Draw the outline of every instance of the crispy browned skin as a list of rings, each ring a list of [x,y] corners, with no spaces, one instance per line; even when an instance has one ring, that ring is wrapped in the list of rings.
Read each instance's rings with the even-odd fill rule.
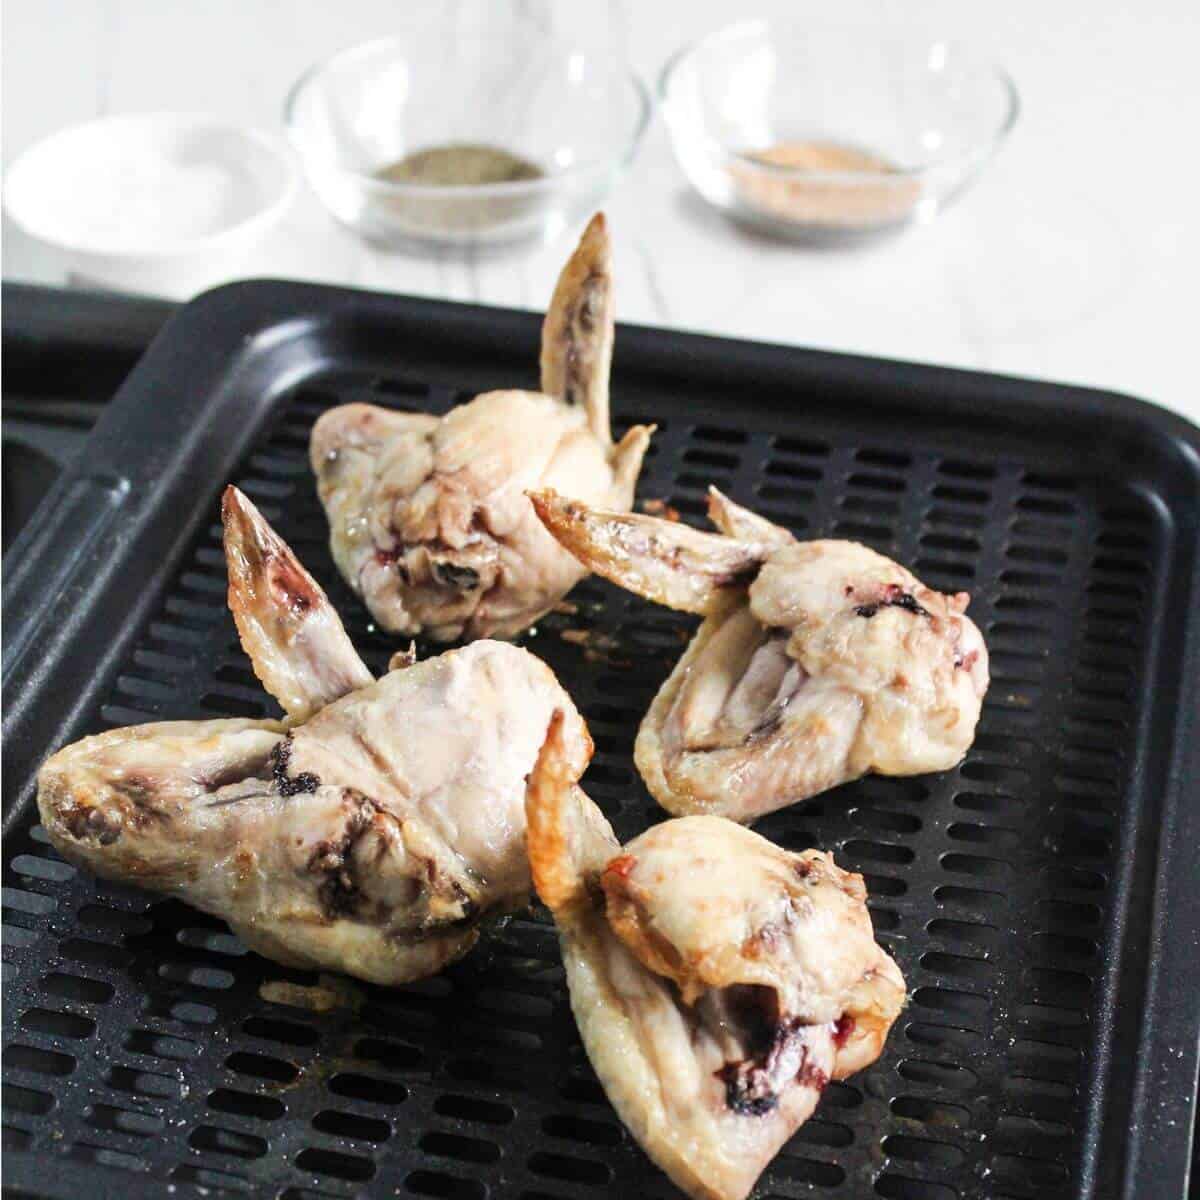
[[[829,855],[813,850],[794,855],[725,819],[701,816],[665,821],[621,848],[599,811],[577,785],[578,765],[564,744],[560,723],[553,720],[527,789],[527,834],[534,884],[558,925],[573,1010],[590,1060],[618,1114],[652,1159],[694,1200],[743,1200],[773,1155],[812,1113],[829,1078],[842,1078],[874,1061],[904,1002],[904,982],[894,962],[875,944],[861,876],[840,870]]]
[[[586,763],[568,753],[564,736],[564,713],[554,712],[536,763],[526,782],[527,849],[534,886],[541,900],[556,914],[588,901],[584,867],[598,873],[620,846],[607,824],[576,785]]]
[[[539,518],[556,539],[590,570],[648,599],[682,611],[704,614],[713,610],[731,590],[747,585],[770,552],[767,544],[701,532],[683,524],[641,514],[616,512],[594,508],[549,489],[528,492]]]
[[[230,484],[221,498],[225,554],[229,578],[228,601],[241,641],[261,682],[294,721],[301,721],[339,697],[372,683],[372,675],[360,659],[324,591],[241,491]]]

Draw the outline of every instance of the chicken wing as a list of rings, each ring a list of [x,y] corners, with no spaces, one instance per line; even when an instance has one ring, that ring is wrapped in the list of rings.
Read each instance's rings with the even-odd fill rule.
[[[524,493],[528,487],[554,487],[607,507],[629,508],[651,430],[638,425],[615,447],[610,436],[608,386],[614,329],[610,247],[603,215],[595,216],[560,278],[542,329],[542,392],[500,391],[484,393],[439,419],[426,415],[396,413],[365,404],[348,404],[325,413],[313,429],[310,450],[319,493],[330,520],[332,553],[339,569],[384,629],[403,635],[425,634],[437,641],[488,636],[513,637],[547,611],[586,573],[575,558],[563,551],[537,520]]]
[[[651,794],[672,814],[713,813],[745,822],[872,771],[897,776],[947,769],[961,760],[972,742],[988,680],[986,648],[978,628],[965,615],[967,593],[949,596],[927,588],[901,565],[857,543],[827,540],[802,542],[711,489],[709,514],[724,534],[706,534],[662,519],[596,510],[548,491],[530,493],[536,513],[559,541],[594,572],[655,601],[706,617],[682,658],[653,701],[639,731],[634,758]]]
[[[63,856],[103,876],[173,894],[227,921],[250,947],[284,964],[340,970],[377,983],[395,984],[434,973],[474,945],[483,919],[525,904],[531,884],[524,842],[524,785],[552,711],[564,711],[571,759],[582,769],[591,753],[586,727],[548,667],[524,650],[487,639],[418,664],[401,655],[387,675],[375,682],[357,657],[325,595],[244,496],[230,488],[223,503],[231,605],[256,673],[288,711],[292,723],[238,720],[167,722],[113,730],[68,746],[47,760],[39,775],[38,805],[47,834]]]
[[[302,721],[328,703],[372,682],[371,674],[359,658],[327,596],[244,494],[231,485],[221,497],[225,555],[229,580],[228,601],[240,639],[264,688],[276,699],[292,721]]]
[[[904,1003],[905,985],[897,965],[874,941],[862,878],[837,868],[830,855],[814,850],[794,855],[723,817],[697,816],[667,820],[621,848],[600,813],[576,784],[579,772],[556,715],[528,785],[527,803],[529,855],[536,889],[558,926],[573,1010],[588,1057],[620,1117],[652,1159],[687,1193],[698,1200],[741,1200],[792,1133],[811,1116],[829,1079],[842,1078],[873,1063]]]

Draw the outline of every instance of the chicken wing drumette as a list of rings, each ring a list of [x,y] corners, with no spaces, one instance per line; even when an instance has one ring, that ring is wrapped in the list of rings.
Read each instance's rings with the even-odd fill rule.
[[[609,431],[609,378],[614,328],[610,247],[603,215],[595,216],[561,275],[542,329],[541,392],[507,390],[484,393],[440,418],[355,403],[330,410],[314,426],[310,450],[319,491],[330,521],[332,554],[341,572],[385,630],[404,635],[426,634],[437,641],[518,634],[554,605],[587,572],[561,548],[536,519],[524,493],[527,488],[550,486],[608,508],[628,509],[651,431],[638,425],[615,447]]]
[[[710,517],[722,533],[706,533],[654,517],[596,510],[546,491],[530,495],[545,526],[591,570],[649,599],[706,618],[642,721],[634,758],[651,793],[670,813],[714,813],[745,822],[870,772],[905,775],[948,769],[961,760],[973,739],[988,681],[986,648],[977,627],[964,615],[968,594],[945,595],[928,588],[902,566],[855,542],[827,540],[802,541],[710,489]]]
[[[222,720],[167,722],[113,730],[65,747],[46,762],[39,776],[38,804],[47,833],[61,854],[100,875],[172,894],[227,921],[250,947],[284,964],[340,970],[379,983],[394,984],[432,974],[473,946],[483,917],[524,905],[531,885],[524,843],[524,785],[553,710],[566,711],[569,753],[582,768],[591,751],[586,728],[550,670],[533,655],[506,644],[485,640],[415,665],[398,655],[395,668],[376,681],[358,657],[324,593],[244,496],[230,488],[223,504],[231,609],[257,675],[285,709],[289,721]]]
[[[814,1110],[828,1081],[844,1077],[873,1063],[904,1003],[905,983],[894,961],[875,943],[861,876],[842,871],[823,851],[790,853],[726,818],[697,816],[667,820],[621,847],[600,812],[575,784],[580,774],[556,715],[529,785],[527,803],[529,856],[536,888],[558,925],[573,1010],[588,1057],[618,1114],[652,1159],[696,1200],[742,1200],[777,1151]]]

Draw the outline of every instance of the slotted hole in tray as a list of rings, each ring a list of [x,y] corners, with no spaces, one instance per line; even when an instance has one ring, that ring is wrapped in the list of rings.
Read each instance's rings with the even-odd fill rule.
[[[960,1193],[957,1189],[949,1185],[922,1178],[914,1178],[889,1171],[876,1178],[874,1187],[877,1194],[889,1200],[958,1200]]]
[[[879,1196],[941,1200],[994,1167],[1012,1190],[1068,1187],[1076,1159],[1048,1168],[1029,1147],[1085,1125],[1083,1066],[1103,940],[1120,792],[1132,746],[1161,519],[1150,503],[1068,475],[975,456],[938,456],[901,430],[859,445],[850,434],[750,434],[729,420],[663,419],[639,495],[674,499],[687,519],[702,525],[707,483],[810,536],[858,536],[928,573],[930,584],[973,592],[972,610],[995,649],[997,674],[974,751],[957,772],[915,780],[863,780],[762,827],[793,848],[818,843],[866,874],[878,931],[898,955],[910,985],[911,1005],[870,1074],[828,1088],[816,1115],[771,1169],[765,1191],[848,1195],[867,1177]],[[362,989],[367,1002],[355,1012],[308,1013],[261,999],[258,985],[279,975],[208,917],[91,881],[51,852],[43,836],[7,839],[6,934],[35,938],[55,920],[49,961],[5,1011],[17,1146],[64,1140],[70,1157],[234,1193],[252,1189],[247,1163],[275,1161],[275,1138],[295,1148],[286,1169],[301,1173],[283,1196],[347,1196],[373,1178],[384,1154],[406,1193],[423,1196],[499,1197],[671,1193],[638,1155],[616,1151],[626,1139],[581,1054],[546,918],[509,922],[501,953],[480,952],[423,991]],[[591,787],[625,838],[659,817],[628,762],[638,718],[696,624],[592,580],[570,597],[582,613],[553,619],[526,645],[549,661],[591,720],[598,751]],[[203,528],[102,710],[104,722],[275,713],[241,654],[225,605],[219,523]],[[375,369],[312,381],[291,396],[236,478],[313,569],[372,668],[381,671],[392,648],[331,565],[325,523],[306,462],[308,429],[323,409],[352,397],[420,410],[427,394],[419,379],[380,377]],[[585,619],[629,647],[645,671],[595,667],[559,631]],[[108,1063],[87,1054],[98,1012],[121,1012]],[[996,1143],[976,1127],[975,1096],[1006,1103]],[[521,1185],[496,1182],[498,1146],[520,1163]],[[393,1110],[401,1110],[410,1139],[391,1136]],[[101,1130],[137,1143],[105,1150]],[[1064,817],[1071,812],[1112,817],[1107,824]]]
[[[372,1160],[361,1155],[344,1153],[327,1149],[311,1147],[300,1152],[295,1161],[297,1166],[316,1175],[329,1177],[350,1182],[362,1182],[368,1180],[375,1174],[376,1166]]]
[[[370,1143],[380,1143],[387,1140],[391,1133],[391,1128],[386,1121],[335,1109],[326,1109],[318,1113],[313,1119],[313,1127],[318,1130],[331,1136]]]
[[[484,1200],[487,1190],[483,1183],[474,1180],[460,1178],[437,1171],[419,1170],[409,1175],[405,1181],[406,1190],[418,1196],[436,1197],[440,1200]]]
[[[403,1102],[408,1096],[408,1091],[402,1084],[355,1072],[340,1072],[330,1078],[327,1086],[333,1094],[346,1098],[387,1106],[394,1106]]]

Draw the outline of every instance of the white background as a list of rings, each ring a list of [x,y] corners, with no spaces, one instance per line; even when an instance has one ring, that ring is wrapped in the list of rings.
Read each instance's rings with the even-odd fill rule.
[[[758,240],[735,229],[691,196],[674,163],[661,122],[655,121],[632,171],[607,202],[617,248],[619,316],[624,320],[1094,384],[1154,400],[1200,421],[1196,360],[1200,331],[1200,3],[1195,0],[996,0],[863,0],[858,16],[972,41],[1009,68],[1021,93],[1023,113],[1012,139],[972,192],[935,223],[890,241],[849,251],[815,251]],[[283,95],[304,66],[338,48],[397,29],[417,5],[396,0],[3,0],[3,161],[60,126],[111,112],[170,109],[207,111],[278,131]],[[330,221],[307,192],[252,265],[260,273],[541,309],[566,252],[568,238],[520,258],[489,262],[422,261],[370,251]],[[712,28],[749,15],[837,11],[798,0],[747,4],[709,0],[555,0],[560,20],[613,21],[634,64],[649,81],[677,46]],[[7,278],[47,280],[46,266],[6,224],[3,269]]]

